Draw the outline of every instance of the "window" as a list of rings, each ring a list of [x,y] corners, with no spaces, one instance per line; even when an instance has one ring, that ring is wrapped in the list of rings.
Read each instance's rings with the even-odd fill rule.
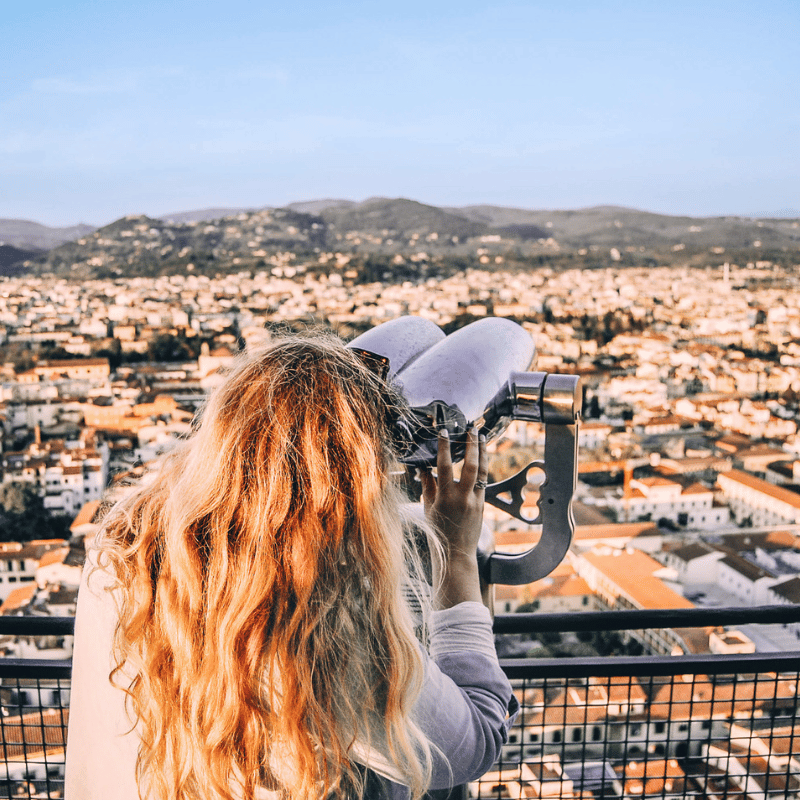
[[[572,733],[572,742],[581,742],[583,739],[583,732],[581,728],[573,728]]]
[[[539,735],[540,734],[531,732],[530,734],[529,732],[529,741],[532,742],[538,742],[539,740]]]
[[[560,743],[562,740],[562,732],[559,730],[555,730],[552,734],[551,741],[554,743]]]
[[[602,729],[598,726],[594,726],[592,730],[592,741],[600,741],[602,738]]]
[[[656,733],[664,733],[664,732],[666,728],[666,723],[662,722],[658,722],[656,723],[655,724],[654,729]]]

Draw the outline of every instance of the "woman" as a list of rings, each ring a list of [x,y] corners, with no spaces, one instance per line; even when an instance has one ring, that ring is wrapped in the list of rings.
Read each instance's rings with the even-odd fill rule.
[[[446,430],[439,437],[438,478],[422,475],[434,574],[428,652],[417,641],[408,590],[421,585],[421,560],[407,534],[411,519],[395,480],[391,430],[400,408],[390,388],[336,339],[318,338],[282,340],[258,357],[242,360],[211,398],[196,433],[167,458],[157,479],[123,499],[107,516],[98,551],[89,559],[78,603],[66,776],[66,800],[227,800],[231,798],[420,798],[426,790],[473,780],[492,765],[506,736],[513,694],[495,659],[488,611],[482,606],[476,557],[487,465],[484,443],[471,431],[460,481],[454,481]]]

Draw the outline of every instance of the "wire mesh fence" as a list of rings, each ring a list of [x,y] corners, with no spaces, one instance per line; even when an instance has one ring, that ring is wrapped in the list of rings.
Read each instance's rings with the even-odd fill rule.
[[[63,677],[46,678],[25,676],[25,662],[18,662],[20,669],[18,676],[3,675],[0,689],[0,798],[62,798],[64,794],[64,765],[68,716],[69,680]]]
[[[800,798],[800,722],[797,715],[799,653],[792,656],[737,660],[667,658],[607,659],[598,675],[590,663],[552,662],[510,666],[521,710],[498,762],[490,773],[468,787],[467,797],[484,799],[549,798],[556,800],[616,798],[669,798],[738,799]]]
[[[800,653],[768,653],[764,654],[553,659],[508,659],[501,661],[522,707],[496,766],[482,778],[450,796],[485,800],[515,800],[519,798],[548,798],[552,800],[604,800],[608,798],[696,798],[706,800],[800,800],[800,723],[797,704],[800,691]],[[0,798],[63,798],[70,662],[0,658]],[[579,616],[581,626],[589,624],[585,614]],[[629,628],[644,622],[632,617]],[[544,616],[542,625],[556,624]]]

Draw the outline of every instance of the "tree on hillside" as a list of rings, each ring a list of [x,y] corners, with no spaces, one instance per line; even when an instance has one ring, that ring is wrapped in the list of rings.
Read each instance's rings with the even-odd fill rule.
[[[16,541],[23,542],[43,538],[63,538],[68,536],[69,518],[61,516],[51,516],[44,506],[44,501],[32,486],[26,483],[13,482],[0,485],[0,541]]]

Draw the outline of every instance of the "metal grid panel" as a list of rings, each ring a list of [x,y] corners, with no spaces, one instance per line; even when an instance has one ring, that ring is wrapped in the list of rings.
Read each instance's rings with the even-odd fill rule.
[[[62,798],[64,789],[64,768],[69,696],[69,680],[60,678],[5,677],[0,688],[0,751],[2,758],[0,765],[0,798]]]
[[[798,674],[758,673],[723,675],[693,674],[523,678],[512,681],[522,709],[498,763],[490,773],[469,786],[468,797],[501,800],[533,798],[596,800],[603,798],[694,798],[712,800],[800,798],[800,722],[797,718]]]
[[[730,656],[643,657],[553,660],[511,659],[502,662],[523,707],[499,762],[483,779],[450,796],[510,800],[529,798],[596,800],[603,798],[702,798],[706,800],[800,800],[800,721],[797,716],[800,652]],[[63,798],[63,774],[69,694],[70,663],[56,661],[0,659],[0,798]],[[622,615],[541,615],[527,619],[522,615],[496,619],[496,629],[629,629],[682,621],[671,617],[652,619],[638,611],[629,619]],[[3,619],[0,626],[9,635],[71,633],[72,620]],[[724,624],[749,613],[772,623],[800,619],[800,608],[729,609],[713,623]],[[689,621],[707,625],[706,617],[694,615]]]

